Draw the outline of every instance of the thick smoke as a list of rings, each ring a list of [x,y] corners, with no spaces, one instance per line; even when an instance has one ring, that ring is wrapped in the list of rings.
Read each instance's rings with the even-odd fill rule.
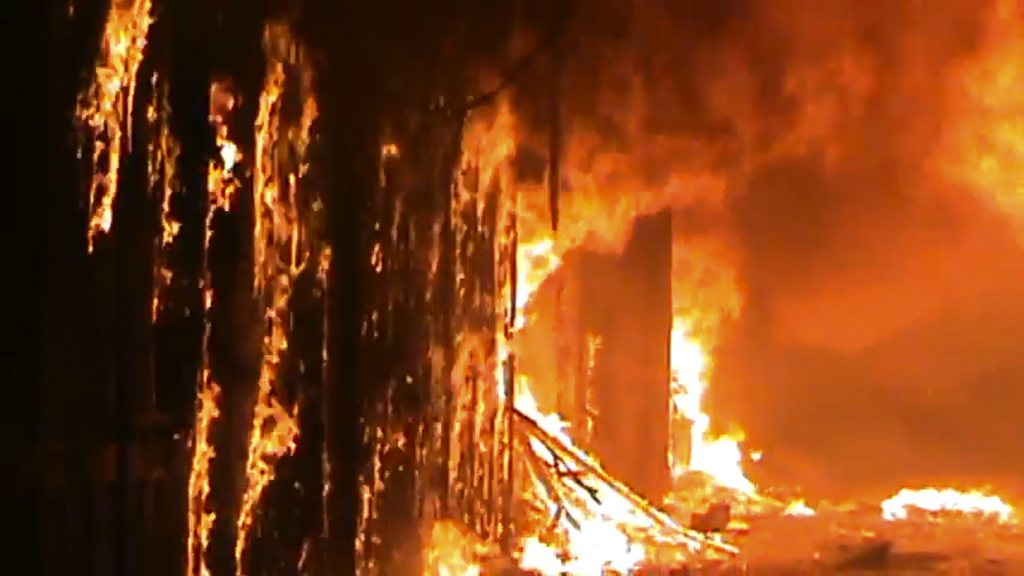
[[[750,444],[768,453],[753,475],[828,493],[889,489],[900,482],[967,479],[995,481],[1024,472],[1019,412],[1024,400],[1024,254],[1007,218],[979,187],[1020,185],[1004,169],[996,180],[964,177],[973,159],[957,150],[964,133],[983,140],[989,118],[978,113],[978,90],[964,84],[999,74],[966,72],[993,50],[992,2],[969,0],[887,2],[854,0],[694,1],[607,2],[577,2],[567,73],[567,166],[560,245],[616,248],[628,234],[632,215],[672,207],[675,211],[677,266],[676,301],[715,314],[719,345],[711,395],[714,420],[738,422],[747,431]],[[525,195],[541,229],[544,195]],[[968,110],[975,124],[962,124]]]

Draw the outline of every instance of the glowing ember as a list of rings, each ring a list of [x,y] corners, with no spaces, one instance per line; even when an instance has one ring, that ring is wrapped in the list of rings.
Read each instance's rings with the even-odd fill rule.
[[[95,238],[98,234],[109,232],[113,218],[113,208],[118,190],[118,176],[123,136],[130,142],[132,111],[138,69],[142,61],[149,27],[152,21],[150,0],[112,2],[102,40],[100,61],[96,67],[94,83],[89,93],[80,99],[77,115],[80,121],[90,127],[94,148],[92,168],[97,170],[101,163],[101,158],[106,155],[105,171],[93,175],[90,191],[89,251],[92,251]]]
[[[908,517],[909,509],[917,509],[933,513],[948,512],[993,517],[1002,522],[1011,522],[1014,517],[1014,510],[999,497],[978,491],[963,492],[950,488],[940,489],[935,488],[915,489],[902,489],[898,493],[881,504],[883,517],[887,520],[902,520]]]

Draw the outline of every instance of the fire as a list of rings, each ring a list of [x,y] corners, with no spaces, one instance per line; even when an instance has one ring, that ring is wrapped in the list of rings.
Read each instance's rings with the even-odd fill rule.
[[[230,206],[226,199],[230,190],[238,185],[231,171],[233,164],[221,166],[211,159],[208,169],[207,193],[208,207],[205,223],[205,231],[203,251],[203,276],[201,284],[204,304],[204,329],[202,345],[202,379],[199,385],[196,416],[193,433],[194,443],[189,482],[189,576],[206,575],[210,573],[204,558],[216,514],[206,509],[206,500],[209,495],[209,466],[215,454],[214,447],[208,442],[211,424],[220,414],[216,403],[220,392],[210,371],[209,340],[211,330],[210,313],[213,303],[213,291],[208,258],[212,233],[212,220],[217,210],[229,210]],[[218,138],[218,143],[227,142],[227,115],[233,110],[234,98],[226,85],[214,81],[210,88],[210,123]]]
[[[304,154],[309,138],[309,131],[317,109],[311,96],[303,101],[303,113],[296,131],[287,133],[281,130],[280,112],[285,78],[284,56],[279,49],[293,44],[287,25],[271,24],[265,29],[264,44],[268,60],[268,67],[255,125],[256,144],[253,190],[254,220],[254,291],[263,307],[266,327],[257,396],[250,429],[245,472],[246,486],[238,518],[235,548],[236,574],[244,574],[244,556],[256,510],[264,490],[274,478],[276,462],[295,451],[299,434],[296,407],[291,411],[283,405],[275,388],[282,356],[288,351],[289,303],[293,280],[310,253],[304,243],[300,249],[302,232],[297,210],[297,173],[285,171],[278,155],[278,139],[285,135],[300,154]],[[300,174],[306,169],[302,159],[294,168]],[[237,153],[232,150],[224,159],[237,157]]]
[[[648,502],[603,470],[597,460],[576,445],[566,431],[568,426],[558,415],[542,413],[529,390],[527,377],[520,377],[516,398],[516,413],[521,416],[520,422],[527,428],[530,456],[527,460],[530,480],[527,495],[549,526],[549,530],[522,539],[519,551],[521,566],[547,574],[600,575],[611,569],[618,573],[627,573],[641,565],[649,556],[649,547],[667,547],[675,559],[702,550],[712,553],[732,554],[736,551],[730,546],[712,543],[682,527],[671,517]],[[543,431],[543,437],[528,433],[531,425]],[[540,466],[556,472],[546,480]]]
[[[102,40],[100,60],[96,67],[94,83],[89,93],[80,99],[77,114],[80,122],[90,128],[94,149],[91,168],[98,170],[105,152],[106,157],[105,170],[93,175],[89,196],[90,216],[88,236],[88,246],[91,253],[97,235],[109,232],[113,218],[113,208],[118,190],[118,178],[123,136],[130,143],[133,100],[136,86],[136,75],[143,58],[148,30],[151,23],[151,0],[123,0],[113,2],[109,12]]]
[[[211,231],[212,218],[217,210],[231,210],[234,197],[240,185],[235,173],[235,169],[242,157],[236,144],[231,140],[228,129],[227,117],[235,109],[235,98],[227,84],[218,82],[213,82],[210,89],[210,103],[211,107],[210,120],[215,134],[218,156],[210,161],[208,169],[207,183],[209,207],[206,231],[208,244]]]
[[[181,225],[172,212],[171,203],[177,188],[175,168],[179,150],[179,145],[171,133],[169,122],[169,106],[167,102],[167,86],[158,82],[158,76],[155,72],[152,77],[153,100],[148,108],[147,119],[156,137],[148,146],[148,160],[149,186],[160,202],[159,212],[161,227],[161,233],[155,244],[154,273],[154,291],[151,310],[151,321],[156,323],[165,300],[165,292],[171,281],[173,273],[167,262],[167,251],[174,242]]]
[[[453,522],[435,522],[431,528],[425,569],[423,576],[480,576],[482,568],[480,562],[480,557],[494,551],[470,531],[462,529]]]
[[[907,519],[910,509],[917,509],[933,513],[950,512],[962,514],[992,517],[1003,523],[1008,523],[1014,520],[1014,509],[999,497],[976,490],[965,492],[950,488],[937,489],[939,488],[908,489],[904,488],[881,504],[883,518],[890,521]]]
[[[560,514],[559,527],[567,539],[563,552],[558,552],[535,537],[525,540],[520,551],[522,568],[538,570],[545,574],[601,574],[604,568],[611,567],[621,572],[628,571],[644,558],[643,548],[632,542],[621,525],[630,521],[631,504],[612,494],[603,494],[599,503],[584,496],[573,498],[574,506]],[[529,391],[527,378],[522,377],[516,393],[516,409],[531,418],[544,430],[589,461],[591,457],[577,448],[567,433],[568,425],[556,414],[546,414],[539,410],[535,399]],[[534,455],[549,464],[554,465],[551,455],[540,441],[531,439],[530,447]],[[534,477],[534,494],[543,501],[540,479]],[[566,508],[567,503],[563,501],[558,504]],[[570,513],[575,520],[568,520]]]
[[[1013,0],[994,0],[987,16],[981,45],[977,56],[963,63],[952,75],[950,119],[937,160],[940,172],[966,185],[984,201],[1013,217],[1024,232],[1024,144],[1024,93],[1019,89],[1024,77],[1024,29],[1020,3]]]
[[[518,251],[518,265],[516,303],[516,330],[521,329],[527,322],[526,308],[530,299],[546,278],[556,271],[562,265],[562,258],[556,251],[556,247],[554,239],[550,237],[544,237],[536,241],[520,243]]]
[[[745,475],[742,469],[743,457],[739,445],[743,438],[742,434],[730,434],[714,438],[709,435],[710,418],[703,410],[703,399],[708,387],[707,378],[711,360],[700,340],[694,336],[691,321],[678,316],[673,319],[671,338],[671,422],[675,443],[670,458],[673,474],[679,475],[688,470],[702,472],[708,475],[719,485],[751,494],[756,492],[755,486]],[[689,461],[684,465],[680,452],[685,447],[677,445],[680,429],[689,431]]]
[[[599,461],[576,445],[560,415],[542,412],[531,392],[529,378],[517,375],[513,414],[543,431],[548,443],[528,434],[524,454],[530,471],[523,495],[539,514],[538,525],[549,525],[549,530],[521,534],[516,554],[522,567],[546,574],[597,575],[610,569],[623,574],[640,566],[651,554],[647,546],[664,546],[693,553],[707,543],[602,470]],[[589,234],[578,230],[557,238],[546,224],[539,206],[546,206],[546,191],[540,188],[517,186],[515,215],[518,225],[515,299],[512,305],[516,319],[509,340],[498,338],[499,366],[511,353],[511,337],[529,322],[529,302],[540,287],[562,265],[565,254],[589,238]],[[465,150],[478,159],[479,190],[487,189],[493,179],[503,177],[501,167],[515,149],[514,122],[506,105],[502,104],[494,121],[472,123],[467,133]],[[594,218],[580,218],[588,227],[611,218],[633,217],[661,208],[639,205],[624,211],[622,202],[615,202],[614,214],[603,214],[601,202],[588,207],[581,196],[573,206],[590,210]],[[593,335],[588,340],[588,364],[592,369],[601,341]],[[499,398],[504,400],[503,370],[496,370]],[[722,546],[722,553],[734,553],[732,547]],[[551,469],[560,471],[548,480]]]
[[[217,403],[220,392],[218,386],[209,380],[207,370],[203,380],[208,384],[199,395],[197,401],[197,411],[193,439],[193,457],[188,486],[189,501],[188,530],[188,575],[208,576],[210,572],[205,562],[205,552],[209,543],[209,535],[216,517],[215,513],[206,509],[211,489],[210,485],[209,466],[215,455],[215,450],[210,441],[210,426],[213,420],[219,416],[219,409]]]
[[[794,500],[787,505],[783,512],[784,515],[789,516],[808,517],[817,515],[816,514],[815,510],[806,504],[805,500],[803,498]]]
[[[273,145],[278,134],[279,102],[285,78],[282,62],[271,60],[268,64],[268,68],[263,91],[260,96],[258,113],[255,125],[256,138],[255,143],[254,192],[255,227],[254,236],[256,240],[255,251],[256,289],[260,290],[264,281],[266,254],[266,234],[272,231],[266,229],[268,222],[274,220],[273,213],[279,191],[275,171]],[[268,43],[271,34],[269,26],[266,37]]]

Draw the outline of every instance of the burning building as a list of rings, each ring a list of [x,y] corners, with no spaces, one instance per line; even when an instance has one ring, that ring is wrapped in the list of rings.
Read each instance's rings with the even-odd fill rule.
[[[1024,10],[1011,0],[886,3],[568,1],[372,5],[329,1],[74,0],[56,3],[48,21],[46,194],[39,198],[45,243],[26,360],[31,438],[19,475],[44,574],[277,574],[425,576],[515,573],[594,575],[696,570],[814,573],[851,570],[1024,574],[1024,537],[1012,502],[1024,490],[1019,418],[1024,289],[1020,165]]]

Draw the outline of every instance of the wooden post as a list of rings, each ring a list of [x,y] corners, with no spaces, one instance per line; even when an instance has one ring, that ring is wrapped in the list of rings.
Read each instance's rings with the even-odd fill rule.
[[[602,277],[602,283],[593,282],[589,291],[588,313],[603,339],[603,346],[594,369],[594,382],[598,413],[595,425],[595,449],[608,470],[646,497],[657,501],[670,487],[670,476],[667,464],[669,397],[669,347],[672,315],[671,300],[671,212],[665,212],[638,220],[634,226],[632,238],[617,261],[604,263],[601,270],[587,270],[588,278]]]

